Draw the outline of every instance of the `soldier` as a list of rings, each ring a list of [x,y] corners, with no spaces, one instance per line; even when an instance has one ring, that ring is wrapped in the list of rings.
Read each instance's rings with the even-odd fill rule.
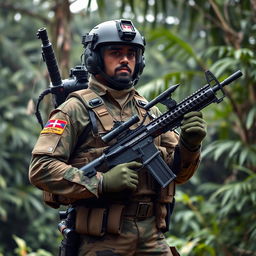
[[[145,40],[130,20],[112,20],[97,25],[88,34],[83,37],[84,50],[84,63],[90,74],[89,88],[72,93],[66,101],[51,113],[50,119],[42,130],[39,138],[33,150],[29,173],[29,177],[32,184],[44,191],[44,200],[53,207],[70,204],[76,211],[75,229],[80,238],[80,245],[78,251],[78,256],[93,255],[174,255],[171,251],[165,240],[163,233],[168,230],[170,213],[174,203],[175,184],[182,184],[189,180],[197,169],[200,159],[200,151],[201,143],[206,135],[206,125],[200,112],[192,112],[185,115],[181,128],[180,136],[170,131],[163,134],[155,139],[155,143],[165,161],[177,175],[176,179],[163,189],[139,162],[132,162],[120,164],[110,169],[102,168],[98,170],[96,175],[92,177],[85,176],[79,169],[102,154],[103,150],[114,142],[104,143],[101,137],[121,122],[127,121],[132,115],[137,114],[141,121],[145,118],[145,124],[150,122],[152,118],[160,115],[160,111],[154,106],[147,116],[143,106],[146,102],[145,98],[139,95],[134,86],[137,82],[145,66],[144,58]],[[135,128],[140,124],[136,123],[131,128]]]

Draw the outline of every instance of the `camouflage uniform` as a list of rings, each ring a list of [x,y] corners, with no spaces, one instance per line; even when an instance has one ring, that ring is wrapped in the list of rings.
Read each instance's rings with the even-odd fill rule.
[[[89,255],[172,255],[161,231],[166,230],[166,205],[173,201],[175,185],[174,181],[163,190],[144,169],[139,172],[139,183],[137,191],[132,194],[123,192],[117,195],[101,195],[98,189],[101,178],[101,173],[109,170],[98,170],[97,175],[91,178],[85,177],[79,168],[102,154],[103,150],[108,146],[100,139],[100,135],[104,134],[112,128],[113,124],[109,125],[109,119],[116,121],[126,121],[133,115],[137,113],[142,120],[144,114],[136,99],[140,97],[134,88],[118,91],[109,88],[92,78],[89,84],[89,90],[78,91],[58,108],[51,113],[50,120],[43,130],[33,150],[29,173],[30,181],[39,188],[48,192],[52,200],[53,206],[57,203],[66,205],[71,203],[77,207],[78,220],[76,224],[77,231],[81,234],[81,245],[78,256]],[[164,159],[168,164],[172,164],[175,147],[179,147],[180,157],[177,176],[175,183],[184,183],[194,174],[199,162],[200,152],[191,152],[178,143],[178,136],[173,132],[168,132],[156,138],[155,143],[161,152]],[[98,134],[92,130],[88,110],[82,102],[83,95],[92,91],[97,94],[104,102],[104,108],[97,117]],[[154,106],[150,113],[157,116],[161,113]],[[146,117],[146,123],[150,122],[150,117]],[[104,125],[104,116],[107,121],[108,125]],[[82,136],[86,129],[87,137]],[[132,128],[136,128],[139,124],[135,124]],[[108,211],[107,221],[104,219]]]

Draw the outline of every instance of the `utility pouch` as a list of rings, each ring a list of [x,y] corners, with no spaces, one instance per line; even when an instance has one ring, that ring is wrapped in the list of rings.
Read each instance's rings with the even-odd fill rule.
[[[78,206],[76,209],[76,220],[75,229],[77,233],[85,235],[99,236],[103,236],[105,233],[106,229],[107,213],[107,209],[105,208],[87,208],[83,206]]]
[[[124,205],[118,204],[112,204],[109,209],[107,225],[107,232],[113,234],[120,234],[121,227],[122,225],[122,220]]]
[[[75,228],[76,232],[83,235],[102,236],[107,232],[111,234],[116,234],[117,236],[120,232],[122,226],[122,222],[123,210],[125,206],[120,204],[111,204],[109,208],[90,208],[83,206],[76,206],[76,221]]]

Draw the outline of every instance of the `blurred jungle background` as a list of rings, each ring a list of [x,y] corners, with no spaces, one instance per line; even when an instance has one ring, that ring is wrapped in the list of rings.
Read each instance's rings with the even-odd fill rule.
[[[201,165],[197,173],[188,183],[177,188],[176,205],[171,221],[170,232],[166,234],[169,244],[177,246],[182,256],[242,256],[256,255],[256,72],[256,0],[250,0],[88,0],[0,0],[0,8],[0,188],[0,256],[10,256],[14,255],[27,256],[52,256],[57,254],[61,236],[57,229],[58,211],[44,205],[41,192],[29,184],[28,169],[32,148],[41,129],[34,115],[37,98],[49,85],[48,73],[41,56],[41,41],[36,38],[37,29],[46,27],[57,58],[63,79],[68,78],[69,70],[80,63],[80,57],[83,51],[81,37],[95,25],[106,20],[120,18],[132,19],[135,25],[146,36],[146,67],[137,88],[149,101],[173,84],[180,83],[181,85],[172,96],[177,102],[206,84],[204,71],[210,69],[220,81],[239,69],[243,72],[244,76],[225,89],[226,97],[221,104],[212,104],[203,111],[208,127],[208,135],[203,146]],[[44,121],[52,108],[51,101],[46,97],[40,107]]]

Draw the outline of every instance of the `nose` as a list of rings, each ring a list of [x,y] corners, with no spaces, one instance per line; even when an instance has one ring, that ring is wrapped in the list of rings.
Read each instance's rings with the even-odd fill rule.
[[[127,54],[124,54],[121,56],[120,63],[128,63],[129,61],[128,56],[127,58]]]

